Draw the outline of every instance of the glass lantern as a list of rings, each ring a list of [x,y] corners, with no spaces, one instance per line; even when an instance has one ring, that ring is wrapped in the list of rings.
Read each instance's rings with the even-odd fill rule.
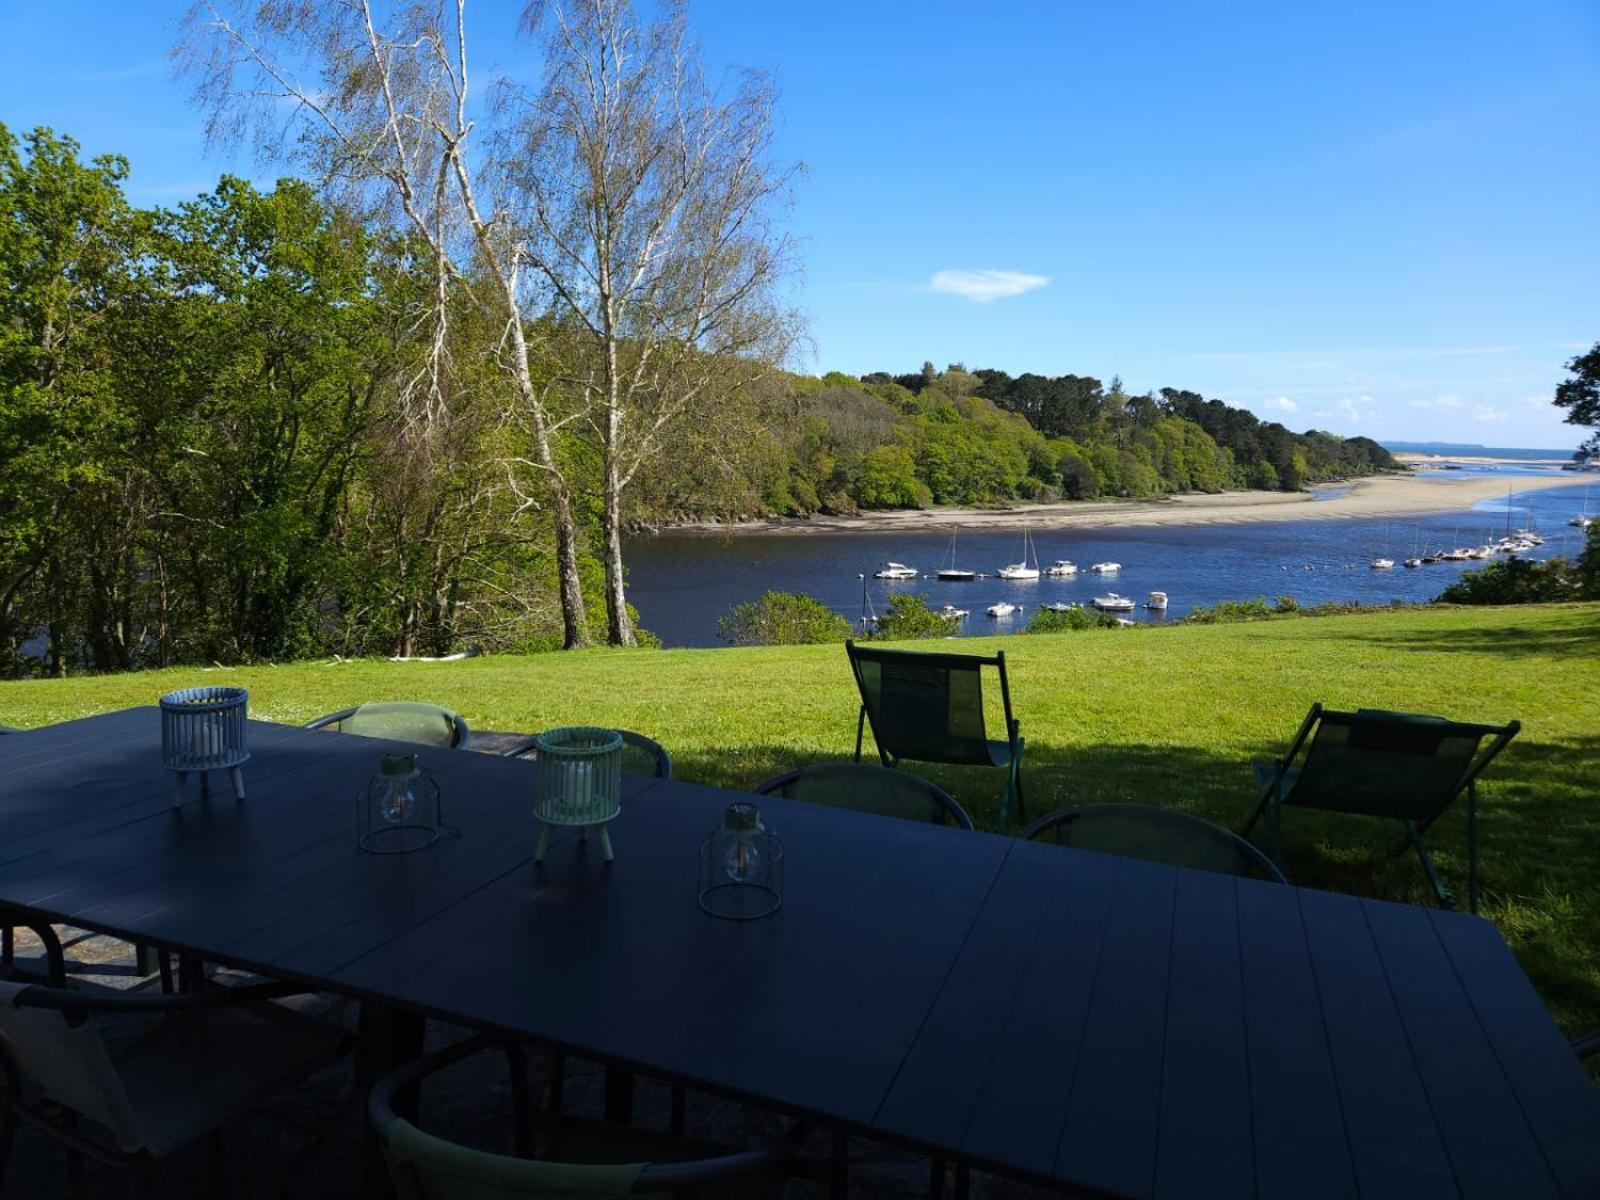
[[[379,854],[401,854],[421,849],[433,844],[441,835],[440,808],[440,789],[430,773],[419,765],[413,753],[390,753],[382,756],[379,770],[364,787],[357,804],[358,842],[362,850]]]
[[[236,800],[245,799],[241,765],[249,759],[246,740],[248,691],[244,688],[227,686],[205,686],[178,690],[159,697],[163,764],[175,773],[175,799],[182,804],[189,773],[199,772],[202,800],[209,795],[209,772],[217,770],[228,771]]]
[[[775,832],[765,824],[757,804],[743,801],[728,804],[718,827],[712,830],[700,848],[699,905],[704,911],[718,917],[737,920],[761,918],[775,913],[782,904],[783,844]]]
[[[552,828],[559,826],[582,828],[585,839],[591,829],[597,830],[603,858],[608,863],[614,859],[607,826],[620,812],[622,737],[616,730],[588,727],[566,727],[543,731],[535,737],[536,813],[542,827],[534,861],[543,863]]]

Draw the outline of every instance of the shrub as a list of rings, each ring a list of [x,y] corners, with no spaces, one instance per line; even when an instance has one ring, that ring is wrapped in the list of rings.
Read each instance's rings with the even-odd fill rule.
[[[1466,572],[1438,596],[1438,602],[1469,605],[1497,605],[1561,601],[1578,598],[1578,583],[1565,559],[1555,558],[1543,563],[1514,557],[1507,560],[1492,562],[1482,568]]]
[[[1109,613],[1080,607],[1060,611],[1040,607],[1028,623],[1027,633],[1051,633],[1101,628],[1118,628],[1117,618]]]
[[[875,637],[887,640],[903,640],[952,636],[959,627],[959,618],[932,610],[921,598],[913,595],[897,594],[889,598],[887,611],[878,621]]]
[[[727,616],[718,621],[722,637],[732,644],[743,646],[804,644],[841,642],[850,636],[853,628],[847,620],[814,598],[804,594],[769,591],[758,600],[734,605]]]

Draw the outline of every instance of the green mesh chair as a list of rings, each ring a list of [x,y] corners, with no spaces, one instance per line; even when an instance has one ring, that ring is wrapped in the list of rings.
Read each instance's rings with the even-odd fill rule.
[[[624,740],[622,764],[624,773],[650,778],[667,779],[672,778],[672,759],[665,747],[650,737],[628,730],[615,730]],[[536,758],[536,735],[529,735],[501,752],[502,757]]]
[[[1436,869],[1423,836],[1460,793],[1466,792],[1470,909],[1478,911],[1476,779],[1521,729],[1517,720],[1503,726],[1462,723],[1435,716],[1372,710],[1342,712],[1324,709],[1314,703],[1286,755],[1272,762],[1253,761],[1260,802],[1241,831],[1245,836],[1265,814],[1273,859],[1282,862],[1281,811],[1286,805],[1402,821],[1407,835],[1393,853],[1414,848],[1439,904],[1453,908],[1453,900]]]
[[[701,1189],[724,1184],[729,1195],[758,1196],[763,1174],[773,1195],[781,1188],[780,1169],[802,1143],[806,1130],[797,1124],[782,1140],[758,1149],[705,1156],[705,1149],[670,1137],[591,1122],[545,1119],[545,1154],[583,1152],[581,1161],[558,1161],[473,1150],[425,1132],[395,1112],[395,1093],[479,1052],[505,1047],[478,1035],[408,1065],[378,1081],[369,1097],[368,1114],[384,1153],[399,1200],[525,1200],[579,1197],[615,1197],[668,1192],[697,1195]],[[527,1114],[518,1112],[518,1141],[522,1142]],[[520,1055],[511,1054],[513,1076],[520,1068]]]
[[[1020,835],[1024,840],[1045,841],[1103,853],[1238,876],[1250,876],[1280,883],[1286,882],[1278,867],[1253,845],[1228,830],[1192,815],[1147,805],[1099,804],[1063,809],[1043,817]]]
[[[370,703],[333,712],[309,722],[304,728],[313,729],[331,728],[339,732],[445,748],[469,749],[470,732],[463,718],[450,710],[426,703],[401,701]]]
[[[1019,767],[1025,744],[1012,712],[1004,651],[988,656],[881,649],[846,641],[846,649],[862,700],[858,721],[856,761],[861,761],[865,727],[870,724],[883,766],[894,768],[904,761],[983,766],[1006,771],[1007,781],[996,828],[1005,833],[1014,820],[1026,820]],[[996,668],[1003,706],[1005,739],[992,741],[986,733],[981,674],[988,667]]]
[[[951,824],[968,831],[975,827],[961,805],[935,784],[904,772],[873,765],[855,764],[825,764],[806,767],[770,778],[754,788],[756,794],[778,796],[822,805],[939,824]]]

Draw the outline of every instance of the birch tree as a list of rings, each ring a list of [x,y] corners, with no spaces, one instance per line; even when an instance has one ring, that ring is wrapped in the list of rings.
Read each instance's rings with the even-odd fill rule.
[[[426,364],[404,391],[414,436],[427,439],[446,399],[452,292],[477,288],[502,317],[495,351],[513,380],[532,448],[531,457],[506,463],[506,469],[533,468],[553,520],[565,645],[572,649],[588,642],[572,496],[557,447],[562,424],[574,418],[552,412],[547,389],[530,364],[529,310],[540,294],[527,280],[529,257],[519,222],[493,205],[482,184],[480,165],[474,156],[465,0],[379,5],[367,0],[200,0],[189,12],[175,58],[196,79],[196,97],[207,113],[209,137],[226,142],[248,137],[268,159],[293,162],[319,176],[329,192],[375,219],[393,222],[430,248],[434,276],[431,303],[418,315],[417,330],[430,341]]]
[[[559,0],[528,5],[523,26],[543,46],[543,80],[535,92],[501,88],[498,192],[530,267],[548,291],[552,320],[563,332],[550,343],[557,383],[573,392],[599,454],[608,641],[632,645],[636,634],[626,605],[623,542],[627,491],[642,467],[661,452],[663,435],[678,420],[717,422],[729,395],[749,386],[787,357],[798,327],[780,292],[792,265],[791,243],[775,226],[795,172],[771,162],[775,91],[764,74],[748,73],[724,96],[708,86],[696,49],[686,39],[684,4],[668,3],[660,20],[642,24],[630,0]]]

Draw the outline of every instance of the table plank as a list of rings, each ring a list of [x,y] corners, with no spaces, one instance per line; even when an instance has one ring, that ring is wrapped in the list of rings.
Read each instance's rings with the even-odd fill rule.
[[[1559,1195],[1556,1183],[1446,953],[1427,909],[1371,902],[1365,905],[1370,930],[1463,1196],[1492,1200],[1514,1194],[1527,1200]]]
[[[1489,923],[1452,912],[1427,913],[1500,1066],[1565,1197],[1600,1197],[1600,1093],[1575,1064],[1565,1041],[1503,940]]]
[[[1019,843],[1007,860],[1007,872],[1025,872],[1048,880],[1049,891],[1043,894],[1044,916],[1034,937],[1020,948],[1016,988],[999,988],[992,1016],[978,1025],[997,1024],[1002,1031],[958,1150],[980,1161],[1006,1163],[1046,1179],[1055,1176],[1057,1148],[1083,1043],[1084,1029],[1105,944],[1116,880],[1126,860],[1053,846]],[[923,1052],[936,1055],[938,1048],[929,1045]]]
[[[1318,988],[1296,893],[1272,885],[1240,886],[1236,895],[1251,1096],[1247,1114],[1255,1153],[1256,1194],[1264,1200],[1326,1200],[1357,1195],[1353,1161]]]
[[[1313,965],[1360,1192],[1363,1197],[1455,1196],[1460,1192],[1434,1115],[1359,898],[1302,890],[1297,893]]]
[[[1154,1195],[1249,1196],[1255,1189],[1254,1149],[1250,1119],[1251,1096],[1238,920],[1238,891],[1278,886],[1203,872],[1184,871],[1177,874],[1173,913],[1172,951],[1168,988]]]

